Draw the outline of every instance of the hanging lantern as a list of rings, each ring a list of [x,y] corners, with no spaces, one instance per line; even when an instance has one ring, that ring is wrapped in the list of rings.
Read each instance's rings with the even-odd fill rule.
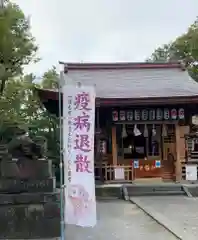
[[[185,118],[184,109],[182,108],[181,107],[178,111],[178,116],[180,120],[184,119]]]
[[[159,107],[156,111],[156,119],[158,120],[162,120],[163,118],[163,112]]]
[[[126,120],[125,111],[121,110],[123,111],[120,111],[120,119],[121,121],[125,121]]]
[[[177,118],[177,110],[176,109],[172,109],[171,112],[171,118],[172,120],[176,120]]]
[[[127,119],[128,121],[132,121],[133,119],[133,111],[128,111],[127,114]]]
[[[125,124],[123,124],[122,133],[122,138],[126,138],[127,137],[127,133]]]
[[[138,129],[136,123],[134,126],[134,131],[133,129],[134,136],[140,136],[141,134],[140,130]]]
[[[144,127],[144,131],[143,135],[146,139],[148,136],[148,131],[147,124],[145,124]]]
[[[149,120],[148,119],[148,110],[144,109],[143,111],[142,109],[142,115],[141,113],[142,116],[141,117],[143,121]]]
[[[112,120],[114,121],[118,121],[118,111],[113,111],[112,114]]]
[[[135,110],[135,114],[134,117],[136,121],[139,121],[140,119],[140,110]]]
[[[156,110],[153,109],[149,110],[149,120],[155,120],[155,111]]]
[[[169,120],[170,116],[170,114],[169,109],[164,109],[164,118],[165,120]]]

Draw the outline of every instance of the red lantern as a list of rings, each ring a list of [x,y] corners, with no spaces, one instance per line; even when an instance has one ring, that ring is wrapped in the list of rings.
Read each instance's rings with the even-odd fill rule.
[[[184,119],[185,117],[184,109],[182,108],[181,107],[178,111],[178,115],[179,119]]]
[[[172,109],[171,112],[171,118],[172,120],[176,120],[177,118],[177,110],[176,109]]]
[[[112,117],[113,121],[118,121],[118,112],[117,111],[113,111],[112,113]]]

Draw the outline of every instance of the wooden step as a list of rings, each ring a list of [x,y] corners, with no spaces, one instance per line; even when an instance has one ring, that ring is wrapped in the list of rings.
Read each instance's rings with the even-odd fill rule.
[[[174,179],[174,175],[172,173],[168,172],[164,172],[162,175],[163,180],[173,180]]]
[[[164,196],[179,195],[186,195],[185,191],[183,189],[182,185],[172,183],[159,183],[149,184],[144,183],[140,184],[135,184],[127,185],[123,185],[123,195],[125,196],[126,192],[128,194],[126,195],[130,197],[135,196]]]
[[[160,177],[156,178],[158,177],[154,178],[137,178],[132,182],[137,183],[157,183],[162,182],[162,178],[158,178]]]

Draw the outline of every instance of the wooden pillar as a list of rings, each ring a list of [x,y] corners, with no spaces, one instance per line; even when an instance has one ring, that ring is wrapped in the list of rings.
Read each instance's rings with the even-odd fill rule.
[[[117,165],[117,146],[116,131],[116,126],[112,126],[112,153],[113,161],[113,165]]]
[[[175,126],[176,142],[176,159],[175,168],[176,180],[177,182],[181,181],[182,177],[182,166],[181,162],[180,149],[180,127],[177,123]]]

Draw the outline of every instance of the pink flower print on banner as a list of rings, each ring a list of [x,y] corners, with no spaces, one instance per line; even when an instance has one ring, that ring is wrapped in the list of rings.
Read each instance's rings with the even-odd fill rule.
[[[89,207],[89,195],[88,193],[82,185],[71,185],[69,191],[69,197],[71,201],[73,208],[73,212],[76,219],[82,218],[83,216],[86,212]]]

